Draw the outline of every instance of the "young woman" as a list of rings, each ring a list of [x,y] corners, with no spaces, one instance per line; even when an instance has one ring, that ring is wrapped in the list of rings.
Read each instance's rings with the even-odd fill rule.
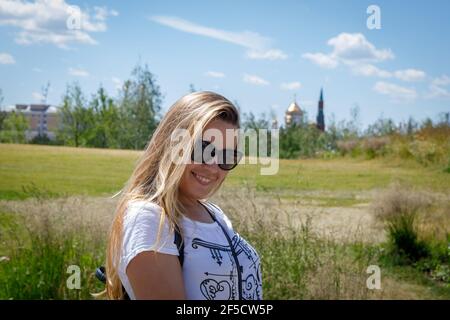
[[[230,169],[236,166],[240,158],[235,137],[230,139],[226,132],[239,130],[239,115],[232,103],[222,96],[211,92],[196,92],[182,97],[169,110],[154,133],[121,195],[111,229],[107,251],[107,280],[106,291],[109,299],[122,299],[127,296],[131,299],[193,299],[197,300],[262,299],[262,283],[259,257],[255,249],[233,230],[232,223],[218,206],[206,200],[220,188]],[[178,143],[174,143],[173,135],[178,132],[189,133],[188,138],[184,135]],[[215,132],[219,135],[206,135],[205,132]],[[180,153],[180,145],[186,152]]]

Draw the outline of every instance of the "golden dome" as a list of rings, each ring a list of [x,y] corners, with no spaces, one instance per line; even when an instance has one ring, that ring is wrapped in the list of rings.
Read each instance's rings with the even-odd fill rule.
[[[289,105],[289,106],[287,110],[287,113],[296,113],[301,114],[303,113],[297,103],[295,101],[293,102]]]

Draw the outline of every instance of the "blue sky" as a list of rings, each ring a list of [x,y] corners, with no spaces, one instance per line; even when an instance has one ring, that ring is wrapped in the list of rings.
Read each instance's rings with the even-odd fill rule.
[[[400,0],[382,1],[349,0],[345,1],[127,1],[0,1],[0,85],[4,98],[3,105],[40,102],[41,89],[47,82],[51,82],[48,103],[58,104],[67,84],[77,80],[86,94],[93,94],[101,83],[111,95],[116,95],[122,81],[128,78],[133,67],[139,61],[148,64],[164,94],[163,111],[189,90],[191,82],[198,89],[216,91],[239,103],[243,111],[252,111],[256,114],[274,112],[281,123],[285,111],[295,94],[300,107],[308,112],[310,121],[315,120],[320,87],[324,88],[326,121],[332,113],[337,120],[349,118],[350,108],[359,105],[363,127],[373,122],[381,115],[400,121],[412,116],[419,120],[428,117],[436,118],[439,113],[450,111],[450,2],[445,0],[405,2]],[[368,16],[367,7],[374,4],[380,8],[382,29],[369,29],[366,23]],[[67,20],[74,17],[72,24],[75,28],[68,29]],[[72,5],[78,6],[81,11],[73,11]]]

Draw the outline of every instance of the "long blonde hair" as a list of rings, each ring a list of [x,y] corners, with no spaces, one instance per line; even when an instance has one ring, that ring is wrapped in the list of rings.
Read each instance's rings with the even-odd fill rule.
[[[123,299],[124,294],[118,272],[123,236],[122,232],[124,216],[129,201],[136,200],[145,200],[154,202],[162,208],[162,213],[159,228],[159,234],[166,218],[172,229],[181,227],[179,223],[183,208],[178,199],[178,187],[185,168],[185,164],[177,164],[172,161],[173,144],[171,144],[171,134],[178,129],[187,130],[194,139],[186,141],[190,147],[190,152],[182,157],[189,157],[193,147],[193,140],[201,136],[203,128],[211,121],[218,118],[239,127],[239,112],[232,103],[221,95],[211,92],[203,92],[195,92],[184,96],[174,103],[163,118],[150,139],[131,176],[120,193],[120,197],[115,212],[115,216],[110,231],[106,254],[106,270],[107,278],[106,289],[102,294],[111,299]],[[217,185],[208,196],[212,195],[221,185]]]

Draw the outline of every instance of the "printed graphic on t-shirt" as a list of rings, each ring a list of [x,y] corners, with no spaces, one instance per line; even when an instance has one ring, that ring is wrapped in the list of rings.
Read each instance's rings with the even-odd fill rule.
[[[260,272],[260,260],[256,252],[239,234],[235,233],[232,239],[233,250],[227,245],[223,245],[206,241],[197,237],[192,240],[192,248],[199,250],[209,250],[212,261],[218,265],[223,272],[217,273],[213,273],[210,271],[204,271],[205,279],[199,284],[201,292],[205,299],[210,300],[232,300],[239,299],[239,287],[241,287],[242,299],[249,300],[258,300],[262,299],[261,293],[262,289],[262,284]],[[241,269],[241,286],[239,286],[239,282],[235,257],[232,256],[234,251]]]

